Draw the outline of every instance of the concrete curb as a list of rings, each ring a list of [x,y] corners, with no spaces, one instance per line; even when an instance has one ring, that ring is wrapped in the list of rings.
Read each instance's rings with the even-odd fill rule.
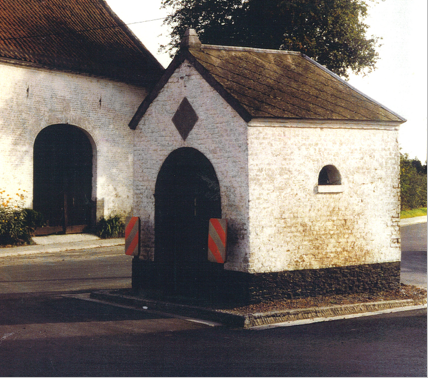
[[[417,217],[402,219],[400,221],[400,226],[405,226],[417,224],[423,223],[427,223],[427,216],[419,216],[421,217]]]
[[[227,326],[245,328],[257,328],[266,325],[272,325],[282,323],[287,323],[291,324],[297,321],[297,324],[307,321],[314,320],[314,322],[326,321],[329,319],[341,317],[343,318],[358,317],[364,313],[369,315],[376,312],[407,310],[411,307],[426,308],[427,304],[422,301],[415,301],[411,299],[342,305],[337,305],[329,307],[296,309],[249,314],[238,314],[230,312],[226,310],[214,310],[206,308],[153,300],[130,296],[115,294],[110,291],[99,291],[91,293],[90,298],[128,306],[140,307],[148,307],[148,309],[204,319],[208,319],[215,322],[219,322]]]
[[[239,327],[243,327],[243,316],[219,310],[214,310],[202,307],[185,305],[135,297],[115,294],[108,291],[97,291],[90,294],[91,299],[101,300],[106,302],[123,305],[141,308],[146,307],[151,310],[159,311],[176,314],[183,316],[192,317],[202,319],[208,319],[212,321],[218,322],[228,326]]]
[[[31,254],[46,253],[52,253],[65,251],[72,250],[79,250],[115,246],[124,245],[124,238],[117,238],[115,239],[103,239],[87,241],[75,242],[67,242],[54,244],[40,245],[21,246],[8,248],[0,248],[0,257],[6,257],[10,256]]]

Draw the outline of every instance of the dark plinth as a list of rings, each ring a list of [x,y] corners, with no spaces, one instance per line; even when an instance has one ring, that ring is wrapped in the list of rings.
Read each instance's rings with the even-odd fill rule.
[[[184,295],[207,297],[222,299],[243,304],[247,304],[284,299],[309,297],[321,295],[356,293],[372,293],[384,290],[392,290],[398,288],[400,284],[400,262],[394,262],[330,268],[314,270],[303,270],[253,274],[234,271],[226,271],[219,265],[196,273],[195,268],[189,267],[183,269],[179,275],[174,275],[174,268],[152,262],[140,260],[136,257],[133,261],[132,278],[132,283],[134,291],[147,290],[157,290]]]

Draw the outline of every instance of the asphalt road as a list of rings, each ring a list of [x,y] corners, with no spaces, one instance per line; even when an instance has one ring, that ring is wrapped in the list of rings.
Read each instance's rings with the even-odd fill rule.
[[[264,330],[248,330],[213,327],[179,318],[171,318],[151,312],[126,309],[78,300],[72,298],[24,296],[19,299],[0,299],[0,376],[242,376],[346,376],[361,377],[426,376],[427,339],[426,311],[403,312],[370,317]]]
[[[74,250],[57,253],[34,254],[28,255],[20,255],[0,258],[0,294],[46,293],[64,293],[76,291],[89,291],[99,289],[131,288],[131,263],[132,257],[124,255],[124,246],[109,247],[81,250]]]
[[[411,284],[427,288],[427,223],[418,224],[401,227],[402,260],[401,263],[401,282],[405,284]]]

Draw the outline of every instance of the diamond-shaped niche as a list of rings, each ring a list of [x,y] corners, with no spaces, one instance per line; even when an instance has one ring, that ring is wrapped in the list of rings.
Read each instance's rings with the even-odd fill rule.
[[[184,97],[173,117],[172,120],[174,124],[179,132],[184,141],[186,139],[198,120],[198,117],[195,111],[189,102],[186,97]]]

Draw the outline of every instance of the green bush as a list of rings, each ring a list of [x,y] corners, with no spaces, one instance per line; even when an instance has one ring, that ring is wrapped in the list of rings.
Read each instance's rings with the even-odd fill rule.
[[[420,161],[416,159],[409,159],[408,154],[401,154],[400,159],[400,173],[401,195],[401,211],[427,207],[427,165],[422,165]]]
[[[124,237],[125,231],[125,225],[120,216],[116,215],[117,216],[112,216],[106,219],[104,217],[98,221],[96,234],[101,238],[117,238]]]
[[[43,216],[38,212],[28,209],[23,209],[24,200],[25,196],[24,193],[17,193],[13,196],[6,194],[4,190],[0,192],[0,245],[18,245],[31,243],[31,235],[38,226],[43,226]]]

